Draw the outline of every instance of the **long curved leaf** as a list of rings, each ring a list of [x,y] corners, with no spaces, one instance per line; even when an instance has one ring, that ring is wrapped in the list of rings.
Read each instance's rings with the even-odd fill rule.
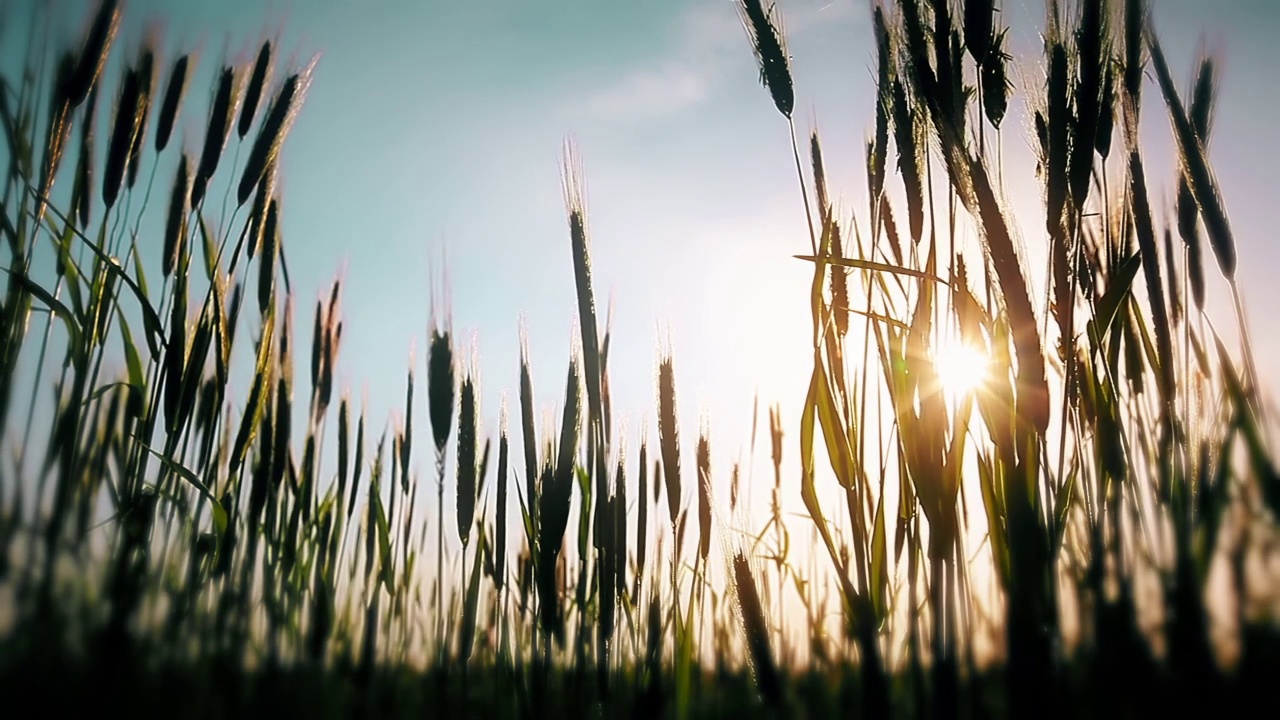
[[[81,330],[72,311],[63,303],[57,299],[44,288],[28,278],[25,274],[19,271],[8,270],[9,275],[25,291],[42,302],[62,320],[71,338],[71,346],[78,355],[81,348]]]
[[[913,277],[924,280],[929,280],[940,285],[949,286],[948,282],[935,274],[895,265],[854,258],[843,258],[831,256],[795,255],[796,259],[812,262],[823,262],[827,264],[876,272]]]
[[[225,533],[228,523],[228,517],[225,510],[204,482],[199,479],[191,470],[175,460],[149,446],[138,437],[134,436],[142,448],[154,456],[172,472],[195,487],[211,504],[214,524],[220,538]]]
[[[147,331],[146,338],[153,357],[158,357],[160,348],[165,342],[162,322],[147,298],[146,294],[120,264],[118,260],[108,254],[73,225],[72,230],[104,264],[108,272],[116,275],[131,291],[138,301],[143,313],[144,325]],[[47,202],[47,208],[64,223],[69,222],[65,215],[32,188],[29,188],[38,201]]]

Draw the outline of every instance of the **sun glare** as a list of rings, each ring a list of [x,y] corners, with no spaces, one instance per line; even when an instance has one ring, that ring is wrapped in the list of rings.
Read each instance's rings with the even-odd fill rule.
[[[935,366],[940,386],[949,398],[958,399],[977,390],[986,382],[989,371],[989,359],[983,351],[959,340],[947,338],[940,342],[935,354]]]

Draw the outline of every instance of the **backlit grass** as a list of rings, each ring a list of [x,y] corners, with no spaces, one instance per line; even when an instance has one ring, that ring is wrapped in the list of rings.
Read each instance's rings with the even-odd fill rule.
[[[808,263],[812,363],[792,370],[810,380],[794,427],[765,399],[751,449],[772,463],[770,506],[756,519],[739,506],[743,468],[713,465],[714,422],[680,428],[680,356],[663,352],[654,379],[611,375],[610,328],[598,315],[581,165],[568,145],[562,170],[578,332],[562,367],[537,369],[565,379],[555,418],[538,415],[526,338],[507,378],[482,378],[441,302],[431,310],[429,345],[407,373],[402,419],[390,427],[364,414],[336,380],[345,323],[339,281],[310,308],[291,294],[276,163],[317,72],[314,63],[281,61],[268,41],[247,64],[217,66],[202,137],[187,153],[170,136],[193,85],[196,56],[115,42],[121,7],[98,4],[77,47],[30,47],[23,68],[4,68],[0,110],[5,135],[0,323],[0,688],[54,712],[93,705],[164,715],[577,715],[961,717],[1131,716],[1265,704],[1280,652],[1275,554],[1280,493],[1271,421],[1240,306],[1235,239],[1211,161],[1217,61],[1170,69],[1141,0],[1048,2],[1041,81],[1018,87],[993,0],[874,2],[875,111],[865,144],[866,207],[840,207],[827,194],[821,136],[795,127],[795,88],[779,7],[737,2],[765,94],[782,118],[772,142],[790,143],[807,244],[777,263]],[[1178,157],[1176,178],[1146,176],[1139,113],[1167,115]],[[1019,133],[1004,120],[1013,102],[1027,107],[1038,175],[1006,178],[998,149]],[[612,416],[613,382],[655,384],[648,434]],[[1042,192],[1036,219],[1017,217],[1002,188],[1033,181]],[[1205,275],[1221,274],[1236,312],[1227,318],[1205,314]],[[485,435],[482,399],[510,387],[496,437]],[[1161,217],[1150,200],[1165,184],[1177,189],[1173,217]],[[1035,281],[1024,243],[1045,247],[1044,282]],[[140,248],[163,248],[160,277],[146,275]],[[808,518],[783,514],[783,493],[798,491]],[[295,321],[313,324],[311,347],[295,345]],[[103,71],[111,54],[129,53],[117,78]],[[794,562],[791,547],[812,538],[812,558]]]

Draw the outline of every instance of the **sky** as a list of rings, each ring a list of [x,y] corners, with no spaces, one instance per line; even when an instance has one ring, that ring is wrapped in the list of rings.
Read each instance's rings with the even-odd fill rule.
[[[686,464],[704,418],[711,429],[713,467],[725,469],[748,452],[753,401],[783,403],[788,462],[795,463],[800,405],[810,370],[806,264],[791,257],[809,249],[786,125],[760,83],[745,33],[730,0],[631,2],[488,0],[227,0],[217,3],[129,0],[120,39],[131,50],[149,26],[160,29],[166,49],[199,47],[199,69],[178,130],[190,150],[201,136],[211,72],[226,59],[250,62],[264,38],[276,38],[287,68],[318,59],[305,105],[282,152],[283,235],[297,306],[298,347],[309,347],[313,302],[339,275],[343,280],[344,337],[337,378],[358,404],[364,396],[372,430],[402,411],[405,375],[416,347],[415,469],[426,479],[432,474],[425,409],[425,347],[433,301],[447,272],[451,321],[464,355],[474,342],[483,394],[482,422],[495,434],[503,392],[516,402],[520,329],[528,331],[538,404],[553,416],[560,403],[576,311],[568,229],[561,184],[564,141],[573,138],[584,165],[596,301],[613,328],[610,368],[615,422],[623,422],[631,454],[644,427],[655,438],[654,396],[658,349],[669,344],[674,353]],[[1280,8],[1265,0],[1153,0],[1153,16],[1176,76],[1186,85],[1202,37],[1224,67],[1210,152],[1238,241],[1240,283],[1265,384],[1280,371],[1280,292],[1274,280],[1280,249],[1273,231],[1280,149],[1274,130],[1280,99],[1273,52],[1280,29]],[[873,50],[868,0],[783,0],[795,80],[797,132],[819,127],[836,202],[858,212],[866,206],[862,146],[873,121]],[[1148,78],[1142,142],[1156,208],[1171,206],[1174,173],[1167,119],[1152,78]],[[1004,134],[1006,172],[1015,208],[1034,207],[1039,194],[1018,104]],[[1001,21],[1010,26],[1014,56],[1030,63],[1025,81],[1035,82],[1042,0],[1005,0]],[[55,46],[76,39],[92,2],[56,0]],[[6,74],[20,62],[22,21],[0,30]],[[1225,333],[1233,323],[1216,270],[1211,269],[1212,315]],[[20,18],[41,2],[10,1],[0,12]],[[167,188],[175,156],[161,159],[156,187]],[[1040,245],[1039,224],[1022,223],[1027,247]],[[764,507],[765,474],[753,501]],[[246,341],[237,362],[248,363]]]

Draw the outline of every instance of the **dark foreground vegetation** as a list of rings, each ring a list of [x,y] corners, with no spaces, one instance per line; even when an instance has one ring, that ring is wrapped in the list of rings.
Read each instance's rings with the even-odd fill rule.
[[[1272,429],[1235,282],[1236,244],[1210,159],[1218,65],[1209,56],[1174,77],[1141,0],[1048,2],[1041,79],[1017,88],[992,0],[909,0],[873,5],[877,107],[866,153],[867,206],[842,209],[828,198],[819,135],[798,141],[791,115],[796,102],[779,10],[751,0],[737,4],[765,86],[793,146],[812,290],[813,357],[800,418],[760,417],[760,452],[773,463],[771,510],[756,526],[737,503],[743,472],[711,467],[710,429],[700,428],[693,457],[682,455],[673,357],[658,358],[656,438],[619,436],[610,408],[609,338],[596,313],[580,168],[566,155],[568,238],[580,314],[557,419],[538,423],[528,352],[511,361],[514,417],[491,439],[482,432],[475,370],[456,352],[449,318],[435,308],[425,365],[408,372],[402,421],[381,435],[334,382],[344,323],[339,282],[315,305],[310,347],[297,346],[276,179],[278,154],[312,79],[313,65],[282,66],[268,41],[250,64],[215,68],[205,135],[187,156],[171,135],[197,72],[195,58],[150,41],[129,49],[114,41],[121,8],[109,0],[92,10],[79,44],[59,53],[33,42],[22,68],[3,68],[0,107],[5,139],[0,297],[0,690],[11,707],[176,716],[444,716],[1125,717],[1269,707],[1280,654],[1277,512],[1280,502]],[[1176,178],[1147,177],[1138,130],[1140,111],[1167,115],[1178,157]],[[1039,177],[1006,179],[999,159],[1013,102],[1025,102]],[[988,357],[984,382],[953,394],[938,379],[955,342]],[[1043,211],[1019,219],[1000,188],[1036,181]],[[1034,284],[1019,235],[1047,250],[1045,282]],[[790,547],[812,534],[817,563],[791,562]],[[1229,296],[1234,316],[1208,318],[1205,296]],[[1151,199],[1163,184],[1178,189],[1170,218]],[[809,519],[783,514],[783,493],[798,493]],[[249,343],[253,367],[232,368],[232,347]]]

